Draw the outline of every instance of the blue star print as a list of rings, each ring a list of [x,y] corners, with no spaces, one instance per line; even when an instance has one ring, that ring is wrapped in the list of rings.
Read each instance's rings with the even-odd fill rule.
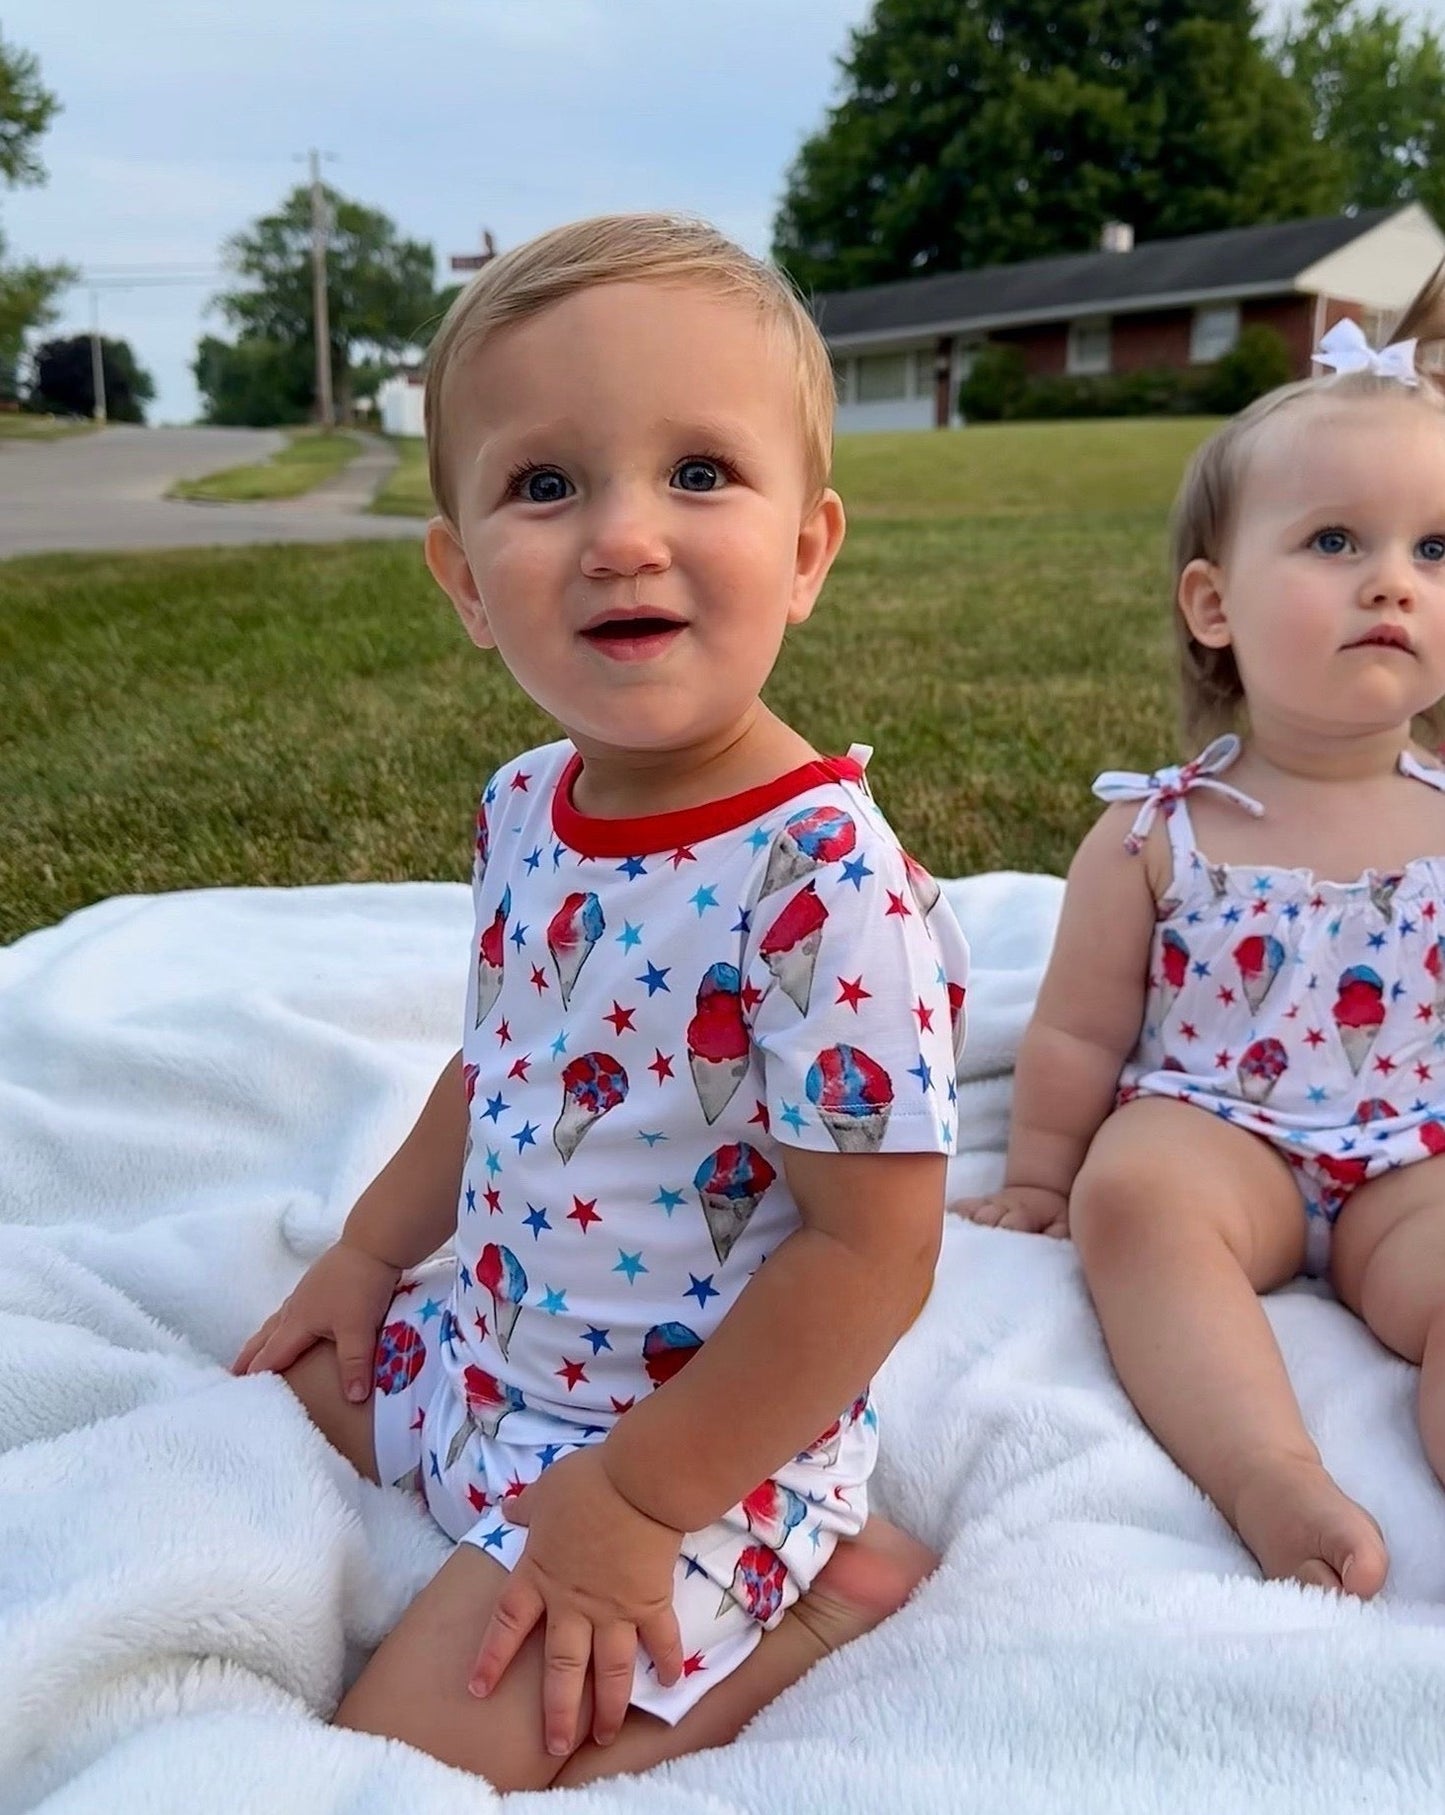
[[[856,858],[845,861],[842,866],[841,882],[853,884],[856,892],[861,892],[862,881],[875,873],[867,867],[865,858],[861,855]]]
[[[707,1300],[711,1297],[721,1295],[712,1284],[713,1274],[700,1279],[689,1272],[690,1284],[684,1295],[695,1297],[700,1307],[705,1307]]]
[[[670,993],[670,987],[665,980],[672,967],[658,967],[649,962],[646,973],[636,978],[637,982],[645,984],[650,998],[659,991]]]
[[[630,950],[641,942],[642,930],[640,926],[636,927],[625,921],[622,932],[617,937],[617,942],[623,945],[624,950]]]
[[[528,1207],[529,1214],[522,1219],[525,1225],[531,1228],[535,1240],[540,1239],[540,1233],[545,1230],[550,1231],[551,1227],[545,1206],[541,1207],[534,1207],[529,1202]]]
[[[535,1144],[535,1136],[538,1131],[536,1126],[527,1121],[522,1129],[513,1133],[511,1137],[517,1142],[519,1156],[525,1147]]]
[[[626,859],[620,864],[616,866],[618,872],[626,875],[630,881],[646,874],[645,864],[641,857],[634,856]]]
[[[630,1283],[634,1283],[639,1273],[645,1273],[649,1270],[642,1261],[640,1252],[630,1255],[619,1248],[619,1261],[612,1271],[624,1273]]]
[[[684,1197],[682,1193],[665,1187],[659,1189],[658,1193],[651,1202],[664,1209],[670,1220],[673,1210],[684,1202]]]

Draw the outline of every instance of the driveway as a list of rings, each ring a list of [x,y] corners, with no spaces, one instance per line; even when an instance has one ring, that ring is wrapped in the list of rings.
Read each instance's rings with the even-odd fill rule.
[[[204,428],[148,428],[120,426],[46,444],[0,438],[0,558],[41,551],[126,549],[420,537],[422,520],[362,515],[365,503],[386,469],[387,450],[379,442],[352,465],[363,470],[337,482],[333,489],[288,502],[216,505],[166,499],[164,493],[177,479],[198,477],[223,468],[263,461],[286,443],[277,431]]]

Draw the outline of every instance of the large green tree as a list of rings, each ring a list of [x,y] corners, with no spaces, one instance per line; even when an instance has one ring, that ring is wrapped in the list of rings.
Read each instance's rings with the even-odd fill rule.
[[[353,398],[353,374],[358,363],[379,355],[395,357],[417,342],[434,310],[434,252],[428,244],[403,237],[388,216],[327,189],[324,196],[328,213],[327,294],[333,382],[338,408],[346,414]],[[226,242],[223,256],[237,284],[216,299],[222,314],[238,332],[238,348],[260,342],[277,350],[274,363],[283,364],[288,348],[309,361],[314,343],[310,189],[296,188],[277,212],[263,217]]]
[[[34,350],[34,379],[28,404],[33,410],[91,416],[96,406],[92,339],[88,334],[46,341]],[[144,406],[154,398],[154,381],[138,363],[127,341],[102,337],[100,344],[107,420],[121,422],[144,422]]]
[[[1333,146],[1343,165],[1343,203],[1369,208],[1418,199],[1445,225],[1445,47],[1434,30],[1382,5],[1369,10],[1355,0],[1309,0],[1288,22],[1278,41],[1278,55],[1307,95],[1317,137]]]
[[[826,289],[1088,249],[1111,217],[1131,222],[1141,237],[1158,237],[1309,214],[1333,207],[1339,180],[1333,152],[1313,138],[1306,97],[1267,55],[1255,0],[879,0],[841,59],[843,93],[820,130],[805,143],[790,173],[775,227],[775,255],[807,288]]]
[[[35,57],[7,44],[0,36],[0,184],[11,186],[40,184],[45,178],[37,146],[59,106],[55,96],[44,87]],[[5,237],[0,233],[0,399],[14,399],[18,389],[18,370],[26,334],[54,319],[54,298],[76,275],[69,266],[7,261]]]
[[[283,343],[252,337],[232,343],[207,335],[199,344],[192,368],[204,406],[204,418],[208,423],[225,426],[281,426],[305,423],[313,409],[315,372],[311,346],[293,341]]]

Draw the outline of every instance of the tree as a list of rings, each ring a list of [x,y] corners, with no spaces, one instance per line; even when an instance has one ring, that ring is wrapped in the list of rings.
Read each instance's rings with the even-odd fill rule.
[[[37,348],[34,357],[35,376],[29,400],[30,408],[91,417],[95,404],[91,336],[81,335],[47,341]],[[144,405],[154,398],[154,384],[149,374],[139,367],[127,342],[102,337],[101,348],[107,419],[135,423],[144,422]]]
[[[430,245],[402,237],[386,215],[327,190],[323,193],[331,222],[327,263],[329,328],[335,393],[342,413],[348,413],[353,395],[352,373],[356,359],[370,355],[397,356],[414,343],[434,311],[434,254]],[[227,242],[223,254],[239,285],[216,299],[224,317],[239,330],[239,344],[266,342],[277,348],[313,348],[313,309],[310,188],[304,186],[293,191],[278,212],[263,217]]]
[[[1334,206],[1339,176],[1333,153],[1313,139],[1304,95],[1270,60],[1258,32],[1257,0],[914,0],[879,0],[841,59],[844,96],[798,154],[775,225],[775,255],[806,288],[847,288],[896,278],[1089,249],[1110,217],[1129,221],[1143,237],[1158,237],[1320,212]]]
[[[1277,43],[1277,55],[1307,97],[1317,137],[1334,147],[1343,164],[1344,203],[1365,208],[1418,200],[1445,223],[1445,46],[1430,28],[1422,25],[1413,34],[1405,18],[1382,6],[1368,12],[1355,0],[1309,0],[1287,23]]]
[[[192,368],[198,389],[204,401],[204,421],[223,426],[276,426],[304,423],[311,413],[314,391],[314,364],[310,347],[294,342],[282,344],[258,338],[243,339],[234,345],[211,335],[201,339]]]
[[[0,37],[0,183],[11,186],[39,184],[45,178],[36,147],[58,107],[57,99],[41,83],[37,61],[28,53],[9,46]],[[11,401],[19,394],[18,370],[26,334],[54,319],[53,298],[76,276],[72,269],[64,265],[46,266],[32,262],[6,264],[4,236],[0,234],[0,400]]]

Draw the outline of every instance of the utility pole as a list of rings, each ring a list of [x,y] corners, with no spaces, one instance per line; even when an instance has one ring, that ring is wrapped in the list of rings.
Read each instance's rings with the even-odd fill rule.
[[[311,243],[317,410],[320,426],[327,430],[334,426],[334,417],[327,280],[327,255],[330,226],[328,208],[321,181],[319,152],[314,149],[310,151]]]
[[[93,419],[102,426],[107,421],[107,411],[102,348],[99,320],[99,290],[91,287],[91,329],[90,334],[93,389]]]

